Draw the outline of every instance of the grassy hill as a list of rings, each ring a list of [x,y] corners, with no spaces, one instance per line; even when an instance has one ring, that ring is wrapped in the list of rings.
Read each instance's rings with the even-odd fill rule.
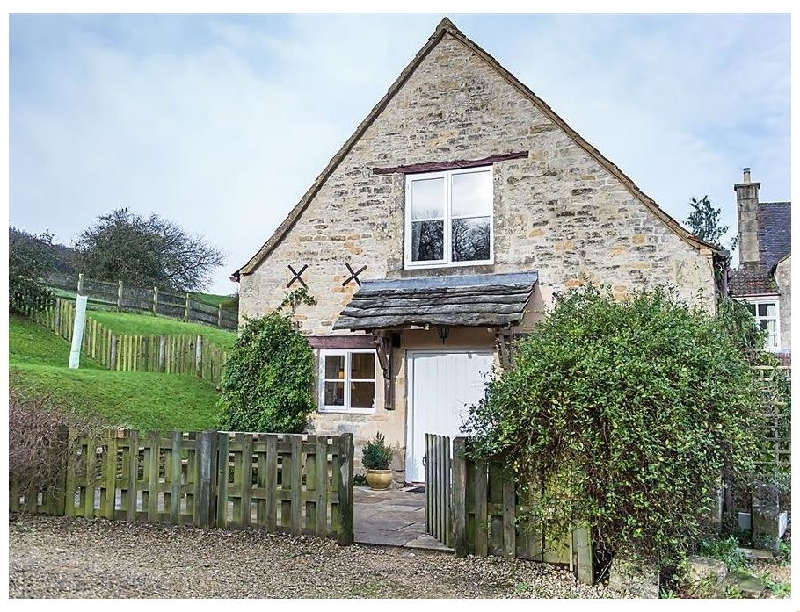
[[[203,336],[206,340],[219,346],[225,350],[230,350],[235,342],[237,336],[235,332],[196,323],[191,323],[160,316],[156,317],[149,314],[123,313],[107,311],[87,310],[87,318],[96,320],[118,334],[166,335],[190,334]]]
[[[142,372],[117,372],[106,370],[98,363],[82,355],[79,369],[71,370],[67,367],[70,348],[69,343],[42,326],[24,318],[12,315],[9,320],[9,351],[10,383],[17,385],[29,393],[48,396],[61,406],[102,416],[111,425],[146,430],[197,430],[214,428],[218,394],[212,384],[189,375]],[[138,330],[128,333],[181,333],[174,332]],[[171,320],[149,317],[154,320],[175,323]],[[191,325],[204,331],[210,329],[204,326]]]

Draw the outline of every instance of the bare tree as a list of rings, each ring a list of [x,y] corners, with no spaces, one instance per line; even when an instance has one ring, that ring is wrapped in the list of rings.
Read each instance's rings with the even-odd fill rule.
[[[152,214],[145,218],[130,212],[126,207],[98,217],[97,222],[83,232],[76,243],[79,269],[92,279],[111,281],[121,280],[128,284],[142,286],[154,286],[181,291],[201,290],[208,285],[213,270],[224,263],[223,255],[218,249],[210,245],[200,236],[191,236],[176,224]]]

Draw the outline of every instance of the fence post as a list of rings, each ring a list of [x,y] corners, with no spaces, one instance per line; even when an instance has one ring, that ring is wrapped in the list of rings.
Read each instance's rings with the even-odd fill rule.
[[[453,494],[451,515],[453,523],[453,548],[457,557],[467,557],[466,520],[466,467],[465,446],[466,438],[458,435],[453,442],[453,462],[452,466],[453,476],[452,494]]]
[[[118,289],[117,306],[117,310],[120,311],[122,310],[123,288],[123,281],[119,279],[118,284]]]
[[[153,291],[153,315],[157,317],[158,299],[158,288],[154,286]]]
[[[113,333],[111,336],[110,350],[109,367],[110,370],[116,370],[117,356],[117,337]]]
[[[197,377],[202,377],[202,336],[198,334],[196,338],[195,353],[195,372]]]
[[[49,502],[49,514],[59,516],[65,516],[66,508],[67,491],[66,487],[67,477],[67,463],[70,459],[69,454],[70,446],[69,429],[65,424],[58,427],[56,434],[56,442],[53,450],[60,463],[54,487],[50,492],[51,496]]]
[[[588,527],[577,527],[572,534],[572,544],[574,573],[579,583],[591,585],[594,584],[593,561],[593,550],[590,533]]]
[[[339,436],[339,468],[337,476],[338,480],[339,524],[338,545],[352,545],[353,539],[353,433],[346,433]]]
[[[189,320],[190,310],[190,293],[186,291],[185,298],[185,307],[184,320],[188,322],[190,319]]]
[[[221,328],[222,326],[222,303],[218,304],[218,327]]]
[[[166,338],[163,334],[159,338],[158,368],[158,372],[165,372],[166,344]]]
[[[83,273],[79,273],[78,277],[77,292],[80,296],[84,294],[84,275]]]
[[[53,330],[56,334],[60,335],[61,315],[61,299],[57,297],[55,300],[54,315],[54,321]]]
[[[198,527],[212,527],[216,518],[215,489],[214,482],[217,471],[217,433],[213,431],[197,432],[196,442],[197,472],[194,525]],[[223,499],[221,503],[226,503]]]

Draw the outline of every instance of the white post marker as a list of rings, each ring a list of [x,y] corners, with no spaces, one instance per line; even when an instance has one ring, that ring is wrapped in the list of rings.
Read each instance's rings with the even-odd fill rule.
[[[87,296],[78,294],[76,297],[76,312],[70,353],[69,358],[69,369],[78,369],[83,336],[84,332],[87,301]]]

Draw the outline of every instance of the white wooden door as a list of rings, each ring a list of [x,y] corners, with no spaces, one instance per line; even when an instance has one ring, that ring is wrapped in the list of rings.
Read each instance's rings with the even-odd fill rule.
[[[462,434],[460,429],[468,414],[467,406],[478,402],[483,396],[485,384],[490,377],[493,359],[491,351],[459,351],[455,352],[429,351],[409,351],[408,358],[410,391],[409,396],[409,413],[407,421],[406,478],[408,482],[424,482],[425,476],[423,461],[425,450],[425,433],[454,437]]]

